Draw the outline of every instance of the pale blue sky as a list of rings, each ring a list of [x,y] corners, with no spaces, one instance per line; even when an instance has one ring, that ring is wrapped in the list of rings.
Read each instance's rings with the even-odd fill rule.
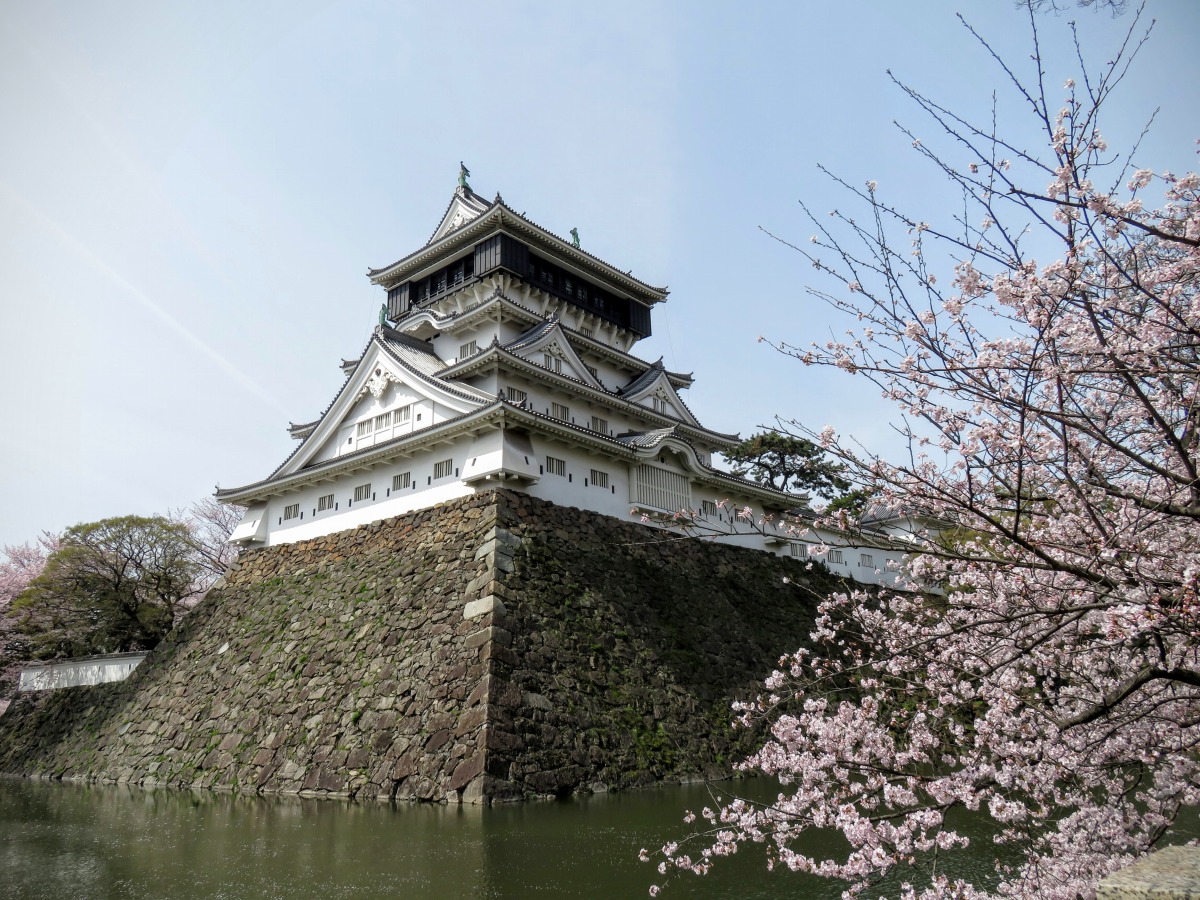
[[[357,356],[375,320],[382,295],[363,274],[422,245],[444,211],[462,158],[479,193],[504,200],[558,234],[578,226],[586,249],[673,293],[638,354],[697,375],[687,401],[710,428],[747,434],[778,414],[852,433],[869,446],[888,448],[888,412],[868,386],[780,358],[755,340],[759,334],[803,344],[841,326],[803,292],[814,274],[795,254],[761,234],[760,225],[800,243],[811,233],[795,201],[826,211],[846,201],[815,169],[823,161],[854,182],[877,179],[881,193],[933,221],[947,213],[935,179],[891,123],[897,117],[921,133],[928,126],[887,79],[886,68],[958,110],[984,110],[1000,78],[953,16],[959,9],[1016,64],[1029,70],[1025,20],[1008,0],[792,2],[258,2],[8,2],[0,5],[0,382],[6,416],[0,439],[0,545],[109,515],[158,512],[267,475],[293,447],[285,426],[316,417],[341,384],[340,358]],[[1124,147],[1155,106],[1163,110],[1139,162],[1154,169],[1194,170],[1200,71],[1200,2],[1149,0],[1160,26],[1108,118],[1110,143]],[[1041,18],[1051,86],[1077,73],[1064,44],[1066,20],[1076,18],[1096,61],[1106,60],[1131,18],[1075,11]],[[1002,116],[1018,111],[1003,93]]]

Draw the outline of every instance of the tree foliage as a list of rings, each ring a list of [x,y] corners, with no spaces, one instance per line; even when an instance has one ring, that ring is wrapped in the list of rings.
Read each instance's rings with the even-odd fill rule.
[[[972,121],[901,85],[950,143],[940,154],[910,133],[914,147],[962,192],[964,215],[942,229],[910,218],[882,200],[875,184],[849,188],[867,215],[811,216],[818,233],[802,252],[834,285],[813,292],[858,323],[850,338],[818,346],[778,345],[807,364],[837,368],[873,382],[898,406],[913,451],[906,463],[889,463],[843,445],[831,428],[813,436],[861,482],[880,486],[887,505],[957,526],[954,542],[928,535],[908,574],[916,585],[943,585],[943,594],[843,595],[823,601],[812,646],[788,657],[744,716],[769,721],[772,738],[748,765],[784,779],[788,792],[767,808],[740,802],[704,814],[711,826],[701,853],[668,844],[661,867],[703,872],[745,840],[764,842],[772,864],[852,881],[855,896],[888,873],[903,881],[902,897],[1017,897],[1050,900],[1092,896],[1097,880],[1159,844],[1181,810],[1200,800],[1200,177],[1155,174],[1106,148],[1099,117],[1139,45],[1136,18],[1125,45],[1103,68],[1068,81],[1058,109],[1036,53],[1032,78],[1024,82],[982,42],[1045,136],[1041,154]],[[986,884],[966,884],[944,874],[968,839],[947,816],[958,808],[986,816],[1019,859]],[[796,838],[813,829],[840,829],[850,850],[836,859],[808,854]],[[1163,197],[1157,209],[1147,209],[1152,189]]]
[[[198,568],[189,531],[182,525],[160,517],[125,516],[68,528],[42,570],[11,604],[18,628],[31,641],[34,657],[45,658],[154,648],[184,611],[186,601],[196,593]]]
[[[46,532],[37,541],[3,548],[3,559],[0,563],[0,699],[9,695],[15,690],[17,672],[21,663],[29,658],[31,649],[29,638],[17,628],[17,620],[11,604],[43,570],[48,555],[58,547],[58,537]]]
[[[851,486],[844,476],[845,466],[827,458],[825,451],[805,437],[768,430],[745,439],[734,448],[723,453],[734,473],[782,491],[793,490],[812,493],[830,500],[849,490]]]

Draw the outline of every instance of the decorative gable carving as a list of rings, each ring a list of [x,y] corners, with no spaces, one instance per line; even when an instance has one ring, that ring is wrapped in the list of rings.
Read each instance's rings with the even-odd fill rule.
[[[365,386],[366,391],[368,391],[377,399],[381,399],[389,386],[394,383],[399,384],[400,380],[390,371],[385,368],[379,367],[368,377]]]

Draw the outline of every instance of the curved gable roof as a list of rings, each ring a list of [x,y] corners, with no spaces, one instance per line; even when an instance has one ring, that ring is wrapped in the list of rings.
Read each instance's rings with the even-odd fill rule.
[[[462,413],[494,399],[484,393],[468,386],[449,383],[437,377],[436,373],[446,367],[427,345],[387,328],[376,328],[357,364],[333,399],[303,438],[301,443],[266,480],[291,474],[304,467],[319,451],[339,427],[352,407],[368,390],[376,369],[386,370],[379,377],[408,385],[417,392],[446,406],[458,413]]]
[[[652,394],[662,396],[678,410],[680,418],[687,423],[698,426],[699,423],[677,392],[660,358],[643,373],[628,384],[619,391],[620,396],[629,402],[638,403]]]

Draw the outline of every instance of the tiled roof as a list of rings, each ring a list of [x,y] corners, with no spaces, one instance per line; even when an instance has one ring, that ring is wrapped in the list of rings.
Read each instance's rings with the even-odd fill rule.
[[[598,266],[606,277],[624,281],[629,285],[633,285],[651,295],[651,302],[664,299],[669,290],[665,287],[655,287],[608,263],[594,255],[574,246],[560,236],[539,225],[520,213],[516,212],[498,197],[487,208],[476,217],[449,233],[436,243],[430,243],[386,266],[368,269],[368,276],[375,279],[387,272],[404,264],[424,257],[433,258],[431,249],[478,224],[496,210],[500,210],[499,216],[508,216],[517,223],[522,223],[537,233],[558,242],[558,251],[566,258],[575,257],[576,261]],[[444,212],[438,226],[446,216]]]
[[[622,396],[630,395],[636,393],[655,381],[660,373],[665,371],[661,358],[659,360],[651,364],[649,368],[626,385],[618,390],[618,394]]]
[[[533,318],[543,320],[542,314],[514,300],[498,287],[482,301],[457,312],[444,316],[427,307],[411,311],[405,319],[415,315],[427,315],[434,319],[440,329],[459,319],[464,319],[477,313],[494,301],[502,301],[517,309],[527,313]],[[625,363],[641,366],[653,365],[638,357],[583,334],[559,321],[559,325],[572,339],[582,342],[589,350],[618,359]],[[685,386],[694,382],[693,374],[670,371],[665,369],[667,376],[680,382]],[[516,340],[521,341],[527,338],[535,340],[538,325]],[[515,342],[505,346],[517,346]]]
[[[492,395],[468,385],[455,383],[440,377],[441,373],[450,367],[436,354],[431,346],[426,342],[386,329],[381,346],[389,356],[429,383],[443,390],[474,401],[487,401],[492,399]]]
[[[631,432],[616,436],[616,440],[628,446],[643,449],[651,449],[657,446],[668,437],[677,436],[675,426],[644,432]]]
[[[504,349],[512,351],[534,343],[553,330],[556,326],[560,324],[556,314],[550,318],[537,325],[514,340],[503,345]]]

